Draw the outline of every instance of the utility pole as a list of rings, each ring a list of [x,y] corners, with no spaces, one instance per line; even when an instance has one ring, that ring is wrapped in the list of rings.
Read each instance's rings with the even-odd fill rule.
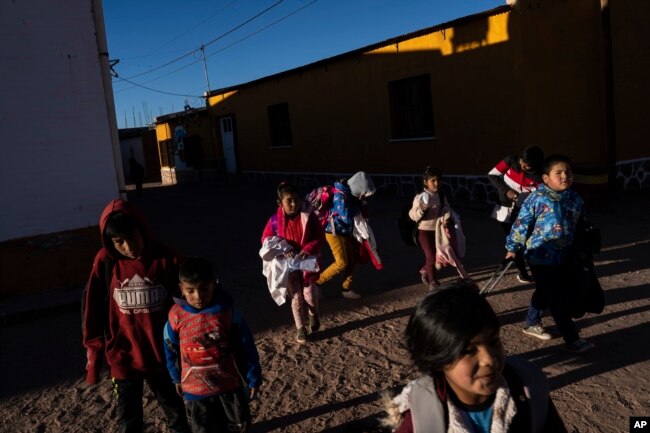
[[[210,88],[209,77],[205,53],[205,46],[201,45],[200,49],[204,67],[204,71],[206,80],[207,88],[207,92],[209,93],[211,89]]]

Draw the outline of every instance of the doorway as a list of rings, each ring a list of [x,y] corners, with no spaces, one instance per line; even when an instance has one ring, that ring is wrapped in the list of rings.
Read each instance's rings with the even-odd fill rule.
[[[227,116],[219,118],[220,131],[224,155],[226,172],[229,173],[237,173],[237,166],[235,150],[234,125],[233,116]]]

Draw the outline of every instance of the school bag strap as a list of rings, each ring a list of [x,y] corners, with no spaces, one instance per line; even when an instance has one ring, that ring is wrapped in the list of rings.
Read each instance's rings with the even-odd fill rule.
[[[511,393],[517,405],[518,412],[528,412],[530,416],[531,426],[531,433],[542,433],[548,413],[549,389],[548,382],[542,371],[523,358],[515,356],[507,358],[504,374],[507,378]],[[509,374],[508,368],[510,368],[513,374]]]
[[[432,376],[426,375],[412,382],[409,399],[412,421],[415,432],[440,433],[446,433],[446,419],[445,408],[442,403],[436,392]]]
[[[278,236],[278,220],[277,213],[275,214],[273,214],[270,219],[271,223],[271,227],[275,236]]]

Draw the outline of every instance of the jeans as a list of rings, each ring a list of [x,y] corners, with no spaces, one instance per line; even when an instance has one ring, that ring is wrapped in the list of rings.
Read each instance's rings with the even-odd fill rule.
[[[531,304],[526,321],[527,325],[537,325],[541,319],[541,315],[545,309],[549,308],[552,316],[557,326],[559,331],[566,343],[571,343],[579,339],[579,335],[574,322],[571,318],[569,308],[570,302],[573,297],[572,288],[573,280],[571,277],[571,268],[567,265],[532,265],[531,268],[535,281],[536,287],[531,300]]]
[[[247,396],[244,389],[240,389],[235,391],[198,400],[189,400],[187,401],[193,433],[210,433],[223,432],[244,433],[248,431],[250,426],[251,420],[250,410]]]
[[[327,268],[322,272],[316,284],[320,285],[324,284],[340,273],[343,273],[343,281],[342,286],[344,290],[350,290],[352,285],[354,273],[358,262],[359,244],[351,235],[334,235],[326,232],[325,236],[330,248],[335,261]]]

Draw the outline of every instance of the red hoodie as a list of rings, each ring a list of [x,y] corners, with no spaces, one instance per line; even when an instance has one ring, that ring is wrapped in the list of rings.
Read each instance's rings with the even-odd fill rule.
[[[167,374],[163,344],[163,330],[169,310],[173,304],[172,293],[177,288],[180,257],[178,253],[154,240],[144,216],[126,201],[113,199],[106,207],[100,218],[100,230],[104,247],[96,254],[88,284],[84,322],[83,343],[87,351],[87,383],[98,383],[104,353],[112,376],[119,379],[129,379],[151,374]],[[104,234],[106,222],[109,216],[118,211],[131,215],[140,225],[145,246],[140,257],[130,259],[117,252],[112,243]],[[105,268],[104,262],[110,255],[114,261],[111,283],[108,293],[108,311],[106,311],[105,291],[106,277],[99,277]]]

